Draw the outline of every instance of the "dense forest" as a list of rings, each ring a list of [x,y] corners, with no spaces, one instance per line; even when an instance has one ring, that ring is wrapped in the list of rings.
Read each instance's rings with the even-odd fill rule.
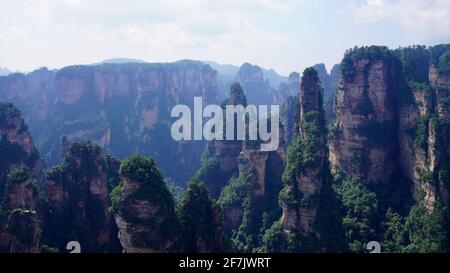
[[[202,62],[186,61],[170,64],[125,63],[67,67],[56,72],[43,69],[27,74],[16,73],[0,77],[0,159],[0,252],[67,252],[66,246],[69,241],[79,241],[83,252],[117,252],[140,253],[169,252],[235,252],[244,253],[367,252],[367,242],[378,241],[385,253],[433,253],[450,251],[449,205],[450,172],[450,44],[429,47],[414,46],[392,50],[382,46],[356,47],[347,51],[341,63],[328,74],[322,64],[307,68],[301,73],[294,72],[276,89],[270,85],[259,67],[246,64],[239,70],[224,101],[218,94],[217,71]],[[223,105],[280,104],[282,110],[280,124],[280,145],[276,151],[259,151],[260,141],[240,140],[231,141],[223,140],[178,143],[170,138],[170,107],[180,103],[191,104],[193,96],[202,96],[205,102]]]

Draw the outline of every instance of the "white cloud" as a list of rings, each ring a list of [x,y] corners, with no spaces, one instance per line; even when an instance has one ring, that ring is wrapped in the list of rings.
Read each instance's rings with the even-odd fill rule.
[[[448,40],[450,39],[450,1],[446,0],[368,0],[362,4],[352,4],[350,8],[354,19],[358,23],[377,23],[386,20],[393,22],[399,25],[402,29],[407,38],[421,41],[422,42],[430,42]]]
[[[171,61],[184,58],[201,59],[212,59],[228,63],[240,63],[257,57],[262,48],[268,51],[278,51],[289,42],[290,38],[278,33],[268,31],[254,24],[251,14],[258,12],[277,14],[289,13],[294,7],[305,1],[281,0],[217,0],[213,1],[201,0],[155,0],[151,1],[137,0],[122,1],[118,0],[30,0],[6,1],[0,0],[2,8],[0,12],[0,64],[14,69],[29,70],[42,66],[59,67],[70,64],[95,62],[105,58],[120,57],[140,58],[150,61]]]

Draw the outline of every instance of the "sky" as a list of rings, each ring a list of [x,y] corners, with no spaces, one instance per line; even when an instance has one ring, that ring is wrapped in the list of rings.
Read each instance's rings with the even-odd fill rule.
[[[45,66],[53,69],[75,64],[89,64],[112,58],[133,58],[153,62],[170,62],[182,59],[209,60],[225,64],[240,65],[247,62],[274,69],[282,75],[287,75],[293,71],[299,71],[317,63],[325,63],[329,68],[341,60],[346,50],[357,45],[386,45],[393,48],[415,44],[428,45],[450,42],[450,0],[223,0],[4,0],[0,0],[0,67],[6,67],[14,71],[30,71]]]

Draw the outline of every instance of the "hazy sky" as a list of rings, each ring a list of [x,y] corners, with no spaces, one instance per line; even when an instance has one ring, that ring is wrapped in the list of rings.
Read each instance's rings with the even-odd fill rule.
[[[379,44],[394,47],[416,44],[450,43],[450,0],[280,0],[68,0],[0,0],[0,67],[5,66],[12,70],[28,71],[44,66],[55,68],[73,64],[85,64],[118,57],[137,58],[152,62],[185,59],[210,60],[238,65],[248,62],[275,69],[285,75],[292,71],[299,71],[320,61],[329,66],[340,61],[346,49],[359,45]]]

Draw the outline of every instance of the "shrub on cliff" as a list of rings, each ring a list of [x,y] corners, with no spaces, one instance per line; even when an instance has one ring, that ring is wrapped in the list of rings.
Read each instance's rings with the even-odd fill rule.
[[[191,181],[188,186],[182,197],[179,205],[177,209],[177,213],[183,227],[182,237],[183,243],[183,250],[187,252],[196,252],[219,251],[215,236],[218,229],[222,228],[216,225],[215,216],[214,205],[204,184],[196,181]]]
[[[438,68],[440,72],[445,73],[450,73],[450,50],[447,50],[439,59],[439,64]]]
[[[364,59],[368,59],[369,61],[376,60],[385,60],[393,58],[394,56],[393,52],[384,46],[368,46],[370,47],[364,46],[366,47],[354,47],[353,49],[347,50],[343,59],[340,66],[342,75],[346,80],[352,80],[354,75],[355,71],[354,65],[356,61]]]

